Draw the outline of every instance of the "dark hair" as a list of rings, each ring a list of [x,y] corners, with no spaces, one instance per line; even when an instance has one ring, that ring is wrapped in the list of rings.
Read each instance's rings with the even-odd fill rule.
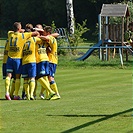
[[[21,26],[21,22],[15,22],[13,25],[13,29],[15,32],[18,31],[19,27]]]
[[[27,24],[26,24],[25,28],[25,32],[32,32],[33,30],[33,25],[29,23]]]
[[[44,31],[49,32],[51,35],[52,31],[52,27],[50,26],[45,26],[44,29]]]

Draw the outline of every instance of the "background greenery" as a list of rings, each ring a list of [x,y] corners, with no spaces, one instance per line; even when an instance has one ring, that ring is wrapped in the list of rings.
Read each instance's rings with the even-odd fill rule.
[[[31,23],[35,25],[39,23],[49,25],[54,21],[57,27],[63,27],[67,28],[67,24],[66,5],[66,0],[38,0],[40,1],[34,0],[29,0],[31,1],[23,0],[0,0],[0,37],[6,37],[7,33],[7,31],[12,29],[12,24],[16,21],[18,21],[22,22],[23,27],[24,27],[26,23]],[[127,3],[128,1],[129,7],[131,9],[132,7],[132,1],[130,2],[127,0],[73,0],[74,15],[76,22],[81,24],[83,21],[87,19],[87,26],[90,30],[85,34],[83,35],[89,40],[94,40],[98,39],[96,26],[98,22],[98,15],[101,11],[102,5],[104,3],[118,3],[122,2],[123,3]],[[131,20],[133,17],[133,9],[129,11],[131,12]]]

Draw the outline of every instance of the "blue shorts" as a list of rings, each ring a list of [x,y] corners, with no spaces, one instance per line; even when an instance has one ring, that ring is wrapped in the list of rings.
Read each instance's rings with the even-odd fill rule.
[[[6,73],[6,63],[3,63],[2,68],[3,79],[5,79],[7,74]]]
[[[27,63],[29,64],[22,65],[22,78],[31,78],[36,77],[36,63]]]
[[[43,61],[45,62],[41,62],[37,64],[37,77],[39,77],[48,76],[49,74],[49,62],[47,61]]]
[[[3,79],[5,79],[7,75],[6,68],[6,63],[3,63],[2,68]],[[15,78],[15,74],[13,73],[12,73],[12,78],[16,79]]]
[[[21,74],[22,68],[22,60],[20,59],[13,59],[9,57],[8,57],[6,65],[6,72],[8,73]]]
[[[52,77],[56,76],[55,75],[57,64],[49,63],[49,75]]]

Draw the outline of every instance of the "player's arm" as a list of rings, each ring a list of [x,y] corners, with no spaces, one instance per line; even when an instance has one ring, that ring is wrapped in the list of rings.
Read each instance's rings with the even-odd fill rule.
[[[39,32],[43,32],[45,30],[38,28],[34,28],[32,29]]]
[[[39,38],[43,40],[48,42],[50,40],[49,36],[39,36]]]
[[[32,32],[31,36],[39,36],[39,32],[37,31],[33,31],[35,32]]]
[[[59,34],[57,33],[52,33],[51,36],[55,37],[55,38],[59,36]]]
[[[44,46],[46,46],[46,50],[47,54],[50,53],[51,53],[51,48],[48,43],[49,43],[50,39],[49,36],[40,36],[39,38],[47,42],[49,42]]]

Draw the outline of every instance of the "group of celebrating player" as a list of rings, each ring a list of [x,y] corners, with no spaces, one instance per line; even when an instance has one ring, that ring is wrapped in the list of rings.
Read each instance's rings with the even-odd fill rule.
[[[2,66],[3,74],[3,79],[5,79],[5,98],[8,100],[18,100],[23,99],[32,100],[36,99],[36,93],[37,83],[39,82],[41,85],[40,97],[44,100],[44,90],[46,93],[45,99],[49,100],[51,99],[55,100],[56,99],[61,99],[60,95],[58,91],[57,85],[54,78],[58,61],[57,52],[57,42],[55,37],[59,36],[58,32],[52,34],[52,30],[51,26],[45,26],[43,29],[42,25],[38,24],[37,24],[34,29],[32,24],[26,24],[25,29],[22,29],[22,26],[20,22],[15,22],[13,25],[13,31],[9,31],[5,47],[3,61],[3,68]],[[19,95],[19,92],[21,83],[21,77],[24,79],[23,82],[22,99]]]

